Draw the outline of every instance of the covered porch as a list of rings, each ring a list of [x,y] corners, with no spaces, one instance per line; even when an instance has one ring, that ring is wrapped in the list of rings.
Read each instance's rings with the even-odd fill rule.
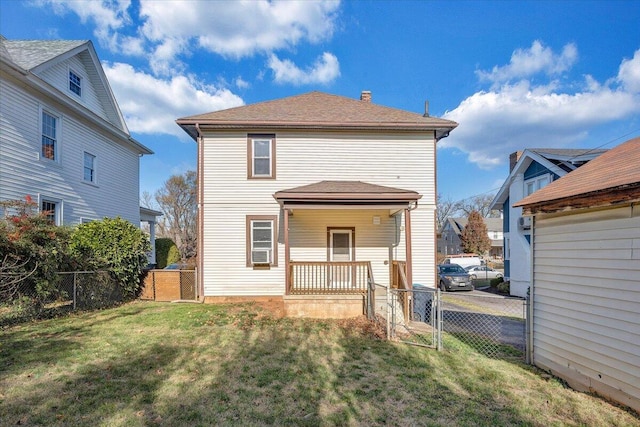
[[[396,287],[407,287],[412,279],[411,211],[416,208],[421,195],[413,191],[376,185],[357,181],[323,181],[318,183],[276,192],[274,197],[281,207],[281,231],[278,241],[284,244],[285,272],[285,306],[296,307],[294,314],[300,314],[313,305],[313,312],[322,311],[323,318],[330,311],[338,311],[349,315],[331,317],[348,317],[363,313],[370,284],[375,283]]]

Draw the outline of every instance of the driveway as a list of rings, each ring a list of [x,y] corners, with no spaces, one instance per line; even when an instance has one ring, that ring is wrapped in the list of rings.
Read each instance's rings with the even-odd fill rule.
[[[482,336],[500,343],[510,345],[522,351],[525,351],[525,327],[524,304],[523,299],[501,296],[479,290],[468,292],[442,292],[443,331],[453,333],[469,333]]]

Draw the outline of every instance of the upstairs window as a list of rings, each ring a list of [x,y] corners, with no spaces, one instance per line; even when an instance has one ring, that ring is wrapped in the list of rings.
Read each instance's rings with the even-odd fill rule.
[[[41,148],[41,154],[43,158],[55,161],[57,160],[57,144],[58,146],[57,136],[58,118],[55,116],[45,111],[42,111],[42,125]]]
[[[530,195],[536,191],[544,187],[550,183],[550,177],[547,173],[546,175],[540,176],[526,180],[524,183],[525,187],[525,197]]]
[[[257,266],[264,265],[277,266],[277,249],[276,245],[277,231],[276,232],[277,217],[273,216],[247,216],[247,266]]]
[[[275,135],[250,135],[248,137],[248,179],[275,179]]]
[[[82,96],[82,79],[78,74],[71,70],[69,70],[69,90],[73,93],[79,96]]]
[[[96,183],[95,168],[95,156],[89,153],[85,152],[84,155],[84,182]]]

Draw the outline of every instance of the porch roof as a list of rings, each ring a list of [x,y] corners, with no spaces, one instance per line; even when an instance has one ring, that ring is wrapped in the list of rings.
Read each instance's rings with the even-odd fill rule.
[[[406,207],[417,202],[422,196],[414,191],[384,186],[357,181],[322,181],[316,183],[279,191],[272,195],[282,207],[299,207],[304,206],[308,207],[335,206],[363,206]]]

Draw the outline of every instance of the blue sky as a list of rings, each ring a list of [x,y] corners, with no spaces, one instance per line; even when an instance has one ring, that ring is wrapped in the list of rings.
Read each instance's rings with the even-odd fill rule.
[[[248,1],[244,2],[143,0],[75,1],[53,0],[0,0],[0,33],[9,39],[92,39],[133,137],[157,153],[141,158],[141,191],[155,192],[170,175],[196,168],[196,146],[175,123],[176,118],[318,90],[358,99],[362,90],[371,90],[374,103],[420,113],[428,99],[431,115],[455,120],[461,125],[438,144],[438,193],[454,201],[486,193],[495,193],[508,174],[508,154],[528,147],[609,148],[640,134],[640,1],[364,1],[342,2]]]

